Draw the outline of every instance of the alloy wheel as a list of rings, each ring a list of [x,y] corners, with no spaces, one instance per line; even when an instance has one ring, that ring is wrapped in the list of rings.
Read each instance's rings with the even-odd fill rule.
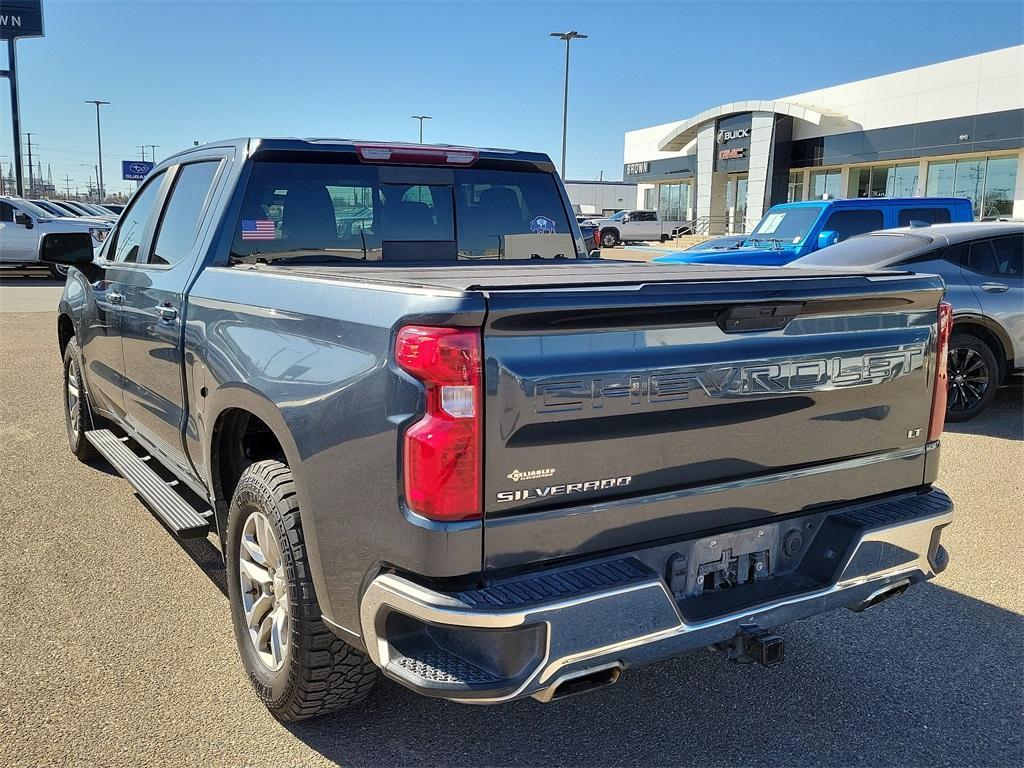
[[[276,535],[267,517],[259,512],[252,512],[244,523],[239,552],[239,574],[242,604],[249,636],[260,661],[271,671],[278,671],[284,664],[287,656],[290,615],[287,580]]]
[[[990,374],[988,365],[983,357],[973,349],[964,347],[951,349],[948,354],[947,370],[948,376],[948,409],[952,411],[966,411],[976,406],[983,398],[989,386]]]

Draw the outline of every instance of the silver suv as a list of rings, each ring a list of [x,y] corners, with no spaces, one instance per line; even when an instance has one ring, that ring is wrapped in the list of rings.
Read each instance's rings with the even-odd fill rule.
[[[942,276],[947,286],[946,298],[954,307],[954,323],[949,347],[947,421],[963,421],[979,415],[989,404],[997,386],[1009,376],[1024,368],[1024,223],[977,222],[902,228],[876,232],[854,237],[793,262],[794,266],[851,268],[899,269]]]

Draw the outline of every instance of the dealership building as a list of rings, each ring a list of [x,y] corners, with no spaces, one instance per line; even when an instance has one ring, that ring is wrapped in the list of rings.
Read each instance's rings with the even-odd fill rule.
[[[689,118],[625,133],[624,181],[637,183],[636,208],[657,209],[667,219],[695,221],[697,231],[712,234],[748,231],[773,204],[822,198],[944,196],[970,197],[976,217],[1024,217],[1024,46],[1018,46],[771,100],[736,101],[713,107]]]

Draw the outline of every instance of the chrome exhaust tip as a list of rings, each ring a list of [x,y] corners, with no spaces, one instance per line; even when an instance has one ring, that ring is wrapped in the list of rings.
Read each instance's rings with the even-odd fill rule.
[[[907,578],[895,583],[884,586],[873,592],[862,600],[847,606],[850,610],[857,612],[863,612],[878,605],[902,594],[908,589],[911,583],[910,579]]]
[[[621,675],[622,667],[621,663],[615,662],[610,664],[578,671],[558,677],[548,688],[533,694],[533,698],[542,702],[550,702],[612,685],[618,681]]]

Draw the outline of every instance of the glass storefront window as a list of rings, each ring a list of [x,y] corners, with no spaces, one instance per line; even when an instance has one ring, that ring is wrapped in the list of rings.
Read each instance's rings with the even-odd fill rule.
[[[915,163],[895,166],[892,176],[892,187],[888,191],[890,197],[913,197],[919,194],[918,189],[919,164]]]
[[[975,216],[979,218],[1012,215],[1018,160],[1016,156],[990,158],[977,158],[931,162],[928,167],[927,194],[931,196],[945,196],[966,197],[972,201]]]
[[[833,198],[838,198],[841,193],[840,187],[841,177],[841,172],[838,168],[828,170],[810,172],[810,190],[809,199],[823,199],[823,195],[828,195]]]
[[[952,196],[953,192],[956,161],[937,161],[928,164],[926,195],[930,197],[947,197]]]
[[[990,158],[987,163],[985,191],[980,213],[981,217],[1000,216],[1012,216],[1018,159],[1012,155],[1011,157]]]
[[[791,171],[789,175],[787,195],[787,202],[795,202],[804,200],[804,176],[803,171]]]
[[[689,219],[689,197],[690,187],[689,183],[671,183],[658,185],[658,205],[657,209],[661,218],[668,221],[683,221]]]

